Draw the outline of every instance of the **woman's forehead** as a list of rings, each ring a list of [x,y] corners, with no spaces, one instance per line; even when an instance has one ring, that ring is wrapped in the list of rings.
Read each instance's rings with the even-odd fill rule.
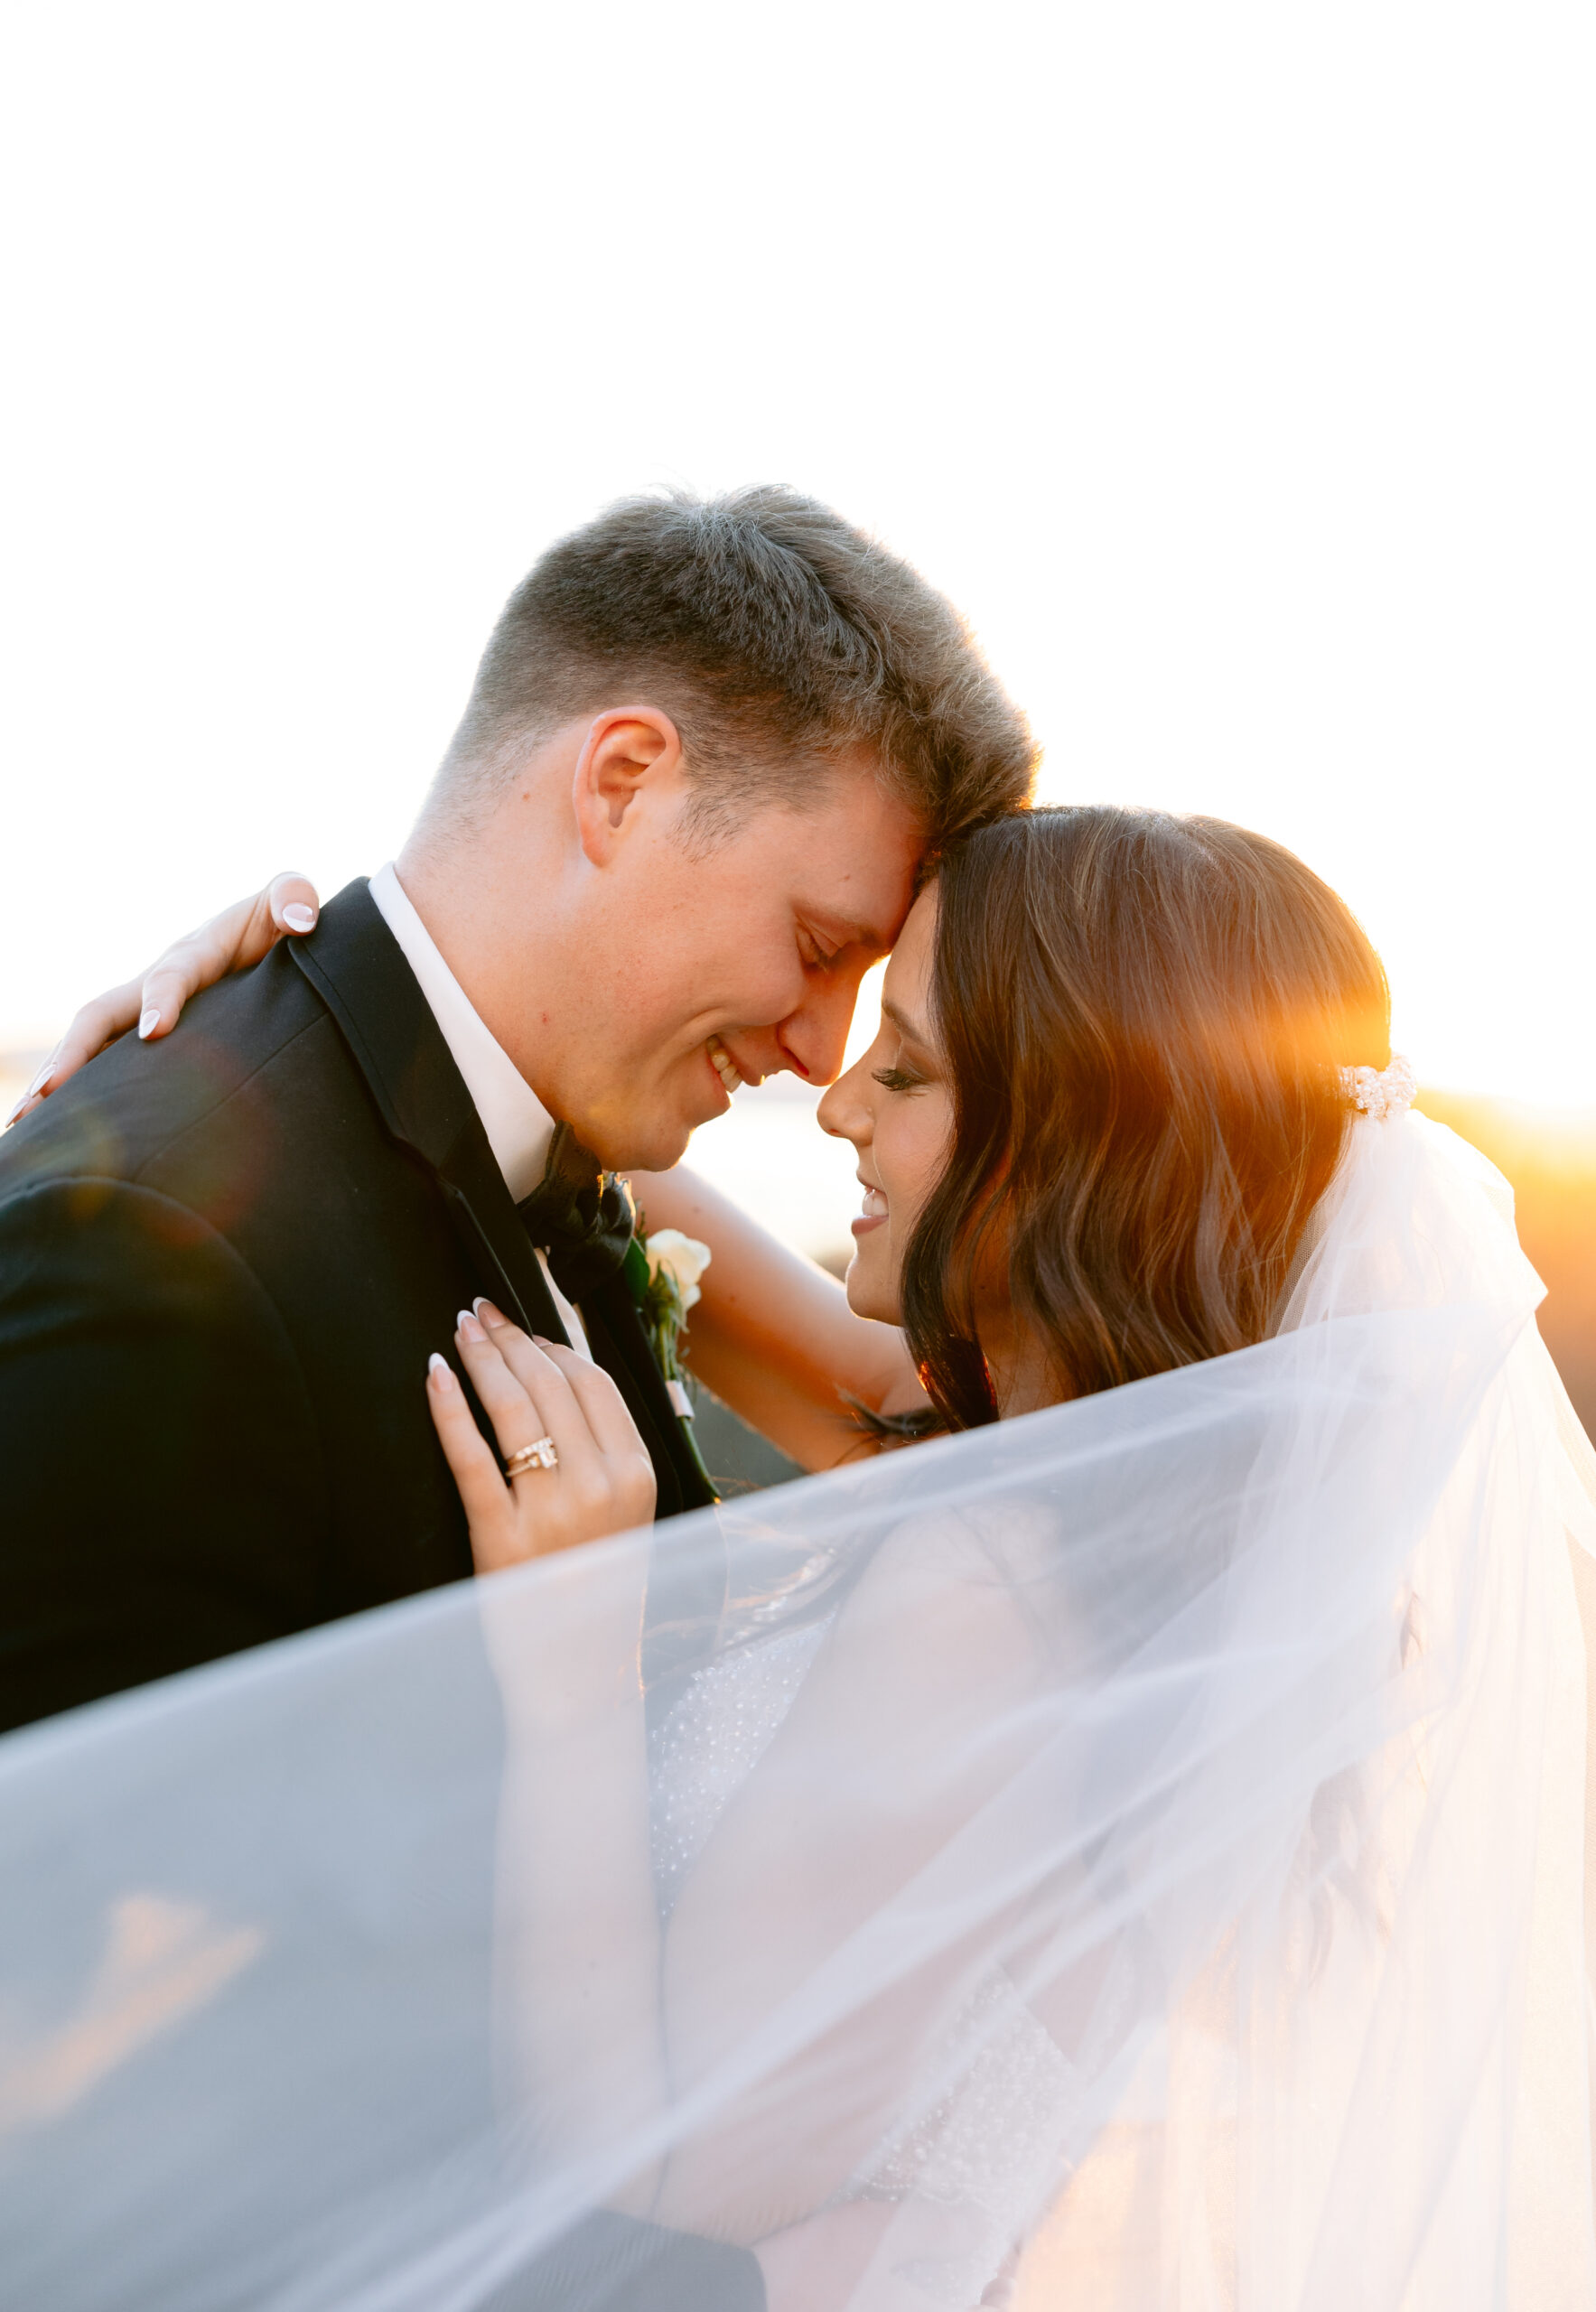
[[[929,991],[937,917],[936,890],[932,884],[916,899],[889,959],[883,980],[883,1001],[891,1003],[895,1012],[915,1021],[922,1033],[929,1029]]]

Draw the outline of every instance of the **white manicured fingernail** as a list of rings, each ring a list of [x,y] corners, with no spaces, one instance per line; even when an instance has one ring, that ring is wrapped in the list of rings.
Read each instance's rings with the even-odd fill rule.
[[[281,918],[288,928],[296,932],[307,932],[313,928],[317,919],[316,911],[305,904],[298,902],[284,906]]]
[[[43,1088],[50,1081],[54,1067],[53,1055],[36,1074],[23,1094],[19,1097],[6,1119],[5,1128],[8,1130],[18,1119],[23,1108],[42,1092]]]
[[[454,1385],[454,1378],[445,1358],[439,1353],[434,1352],[429,1356],[428,1366],[429,1380],[441,1387],[451,1387]]]
[[[142,1012],[138,1024],[137,1033],[140,1039],[146,1039],[160,1024],[162,1015],[158,1007],[149,1006]]]
[[[462,1310],[457,1319],[460,1336],[470,1343],[481,1343],[486,1339],[485,1331],[475,1317],[469,1311]]]

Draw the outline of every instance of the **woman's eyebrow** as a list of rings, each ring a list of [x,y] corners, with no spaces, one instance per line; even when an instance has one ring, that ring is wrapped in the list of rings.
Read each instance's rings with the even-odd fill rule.
[[[931,1047],[929,1036],[898,1004],[889,999],[882,998],[882,1011],[905,1039],[929,1050]]]

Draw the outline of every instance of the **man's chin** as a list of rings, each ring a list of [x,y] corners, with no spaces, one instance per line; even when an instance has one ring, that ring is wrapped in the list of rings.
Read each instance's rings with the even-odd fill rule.
[[[676,1098],[661,1097],[658,1104],[602,1117],[591,1117],[574,1129],[607,1171],[667,1171],[684,1158],[694,1131],[728,1112],[732,1101],[711,1069],[705,1068],[711,1082],[703,1087],[695,1081],[685,1097],[681,1085],[675,1086]]]
[[[624,1174],[634,1170],[656,1172],[668,1171],[686,1156],[694,1126],[677,1118],[630,1119],[614,1129],[582,1135],[604,1170]]]

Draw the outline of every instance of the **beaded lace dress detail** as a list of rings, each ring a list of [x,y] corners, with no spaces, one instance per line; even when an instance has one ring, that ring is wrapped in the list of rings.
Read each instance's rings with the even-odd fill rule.
[[[877,2151],[851,2182],[845,2196],[929,2201],[980,2212],[984,2234],[1018,2233],[1047,2193],[1050,2156],[1079,2101],[1079,2073],[1001,1972],[983,1982],[958,2019],[953,2037],[956,2049],[967,2047],[967,2060],[944,2064],[942,2092],[929,2092],[912,2121]],[[699,1672],[650,1739],[652,1853],[662,1916],[667,1919],[722,1813],[779,1731],[822,1646],[829,1624],[817,1622],[755,1640]],[[960,2259],[916,2274],[919,2284],[948,2303],[966,2303],[972,2273]]]

